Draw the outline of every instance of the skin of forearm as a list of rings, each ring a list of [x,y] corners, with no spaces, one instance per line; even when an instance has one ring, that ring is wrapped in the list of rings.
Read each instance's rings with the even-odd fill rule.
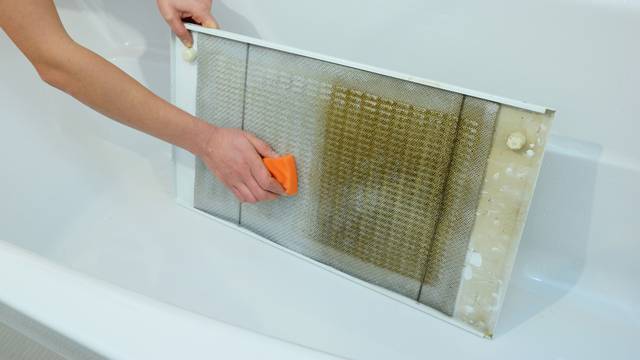
[[[41,77],[48,83],[72,96],[101,113],[122,123],[184,148],[195,154],[202,154],[205,150],[205,146],[213,127],[175,107],[151,92],[117,67],[91,51],[70,40],[54,54],[50,54],[44,62],[34,64]],[[102,84],[94,87],[90,84]]]
[[[0,0],[0,26],[36,68],[43,80],[73,96],[85,104],[115,120],[186,149],[201,157],[206,165],[239,200],[249,202],[275,199],[284,192],[282,188],[264,166],[260,156],[277,156],[267,143],[239,129],[217,128],[175,107],[153,94],[132,78],[109,62],[73,41],[65,31],[52,0]]]

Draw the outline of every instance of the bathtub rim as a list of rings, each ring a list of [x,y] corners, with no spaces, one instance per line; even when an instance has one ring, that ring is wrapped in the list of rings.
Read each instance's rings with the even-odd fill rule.
[[[337,356],[272,337],[226,323],[155,299],[66,267],[9,242],[0,240],[0,281],[3,285],[0,295],[0,306],[15,313],[13,317],[26,317],[59,339],[67,339],[79,349],[112,359],[137,359],[141,358],[174,359],[186,354],[188,358],[225,355],[237,358],[254,358],[258,355],[268,359],[297,359],[302,357],[313,359],[339,359]],[[20,332],[8,319],[0,319],[4,323]],[[102,314],[99,322],[89,314]],[[20,270],[20,277],[14,276]],[[239,346],[248,343],[252,346]]]

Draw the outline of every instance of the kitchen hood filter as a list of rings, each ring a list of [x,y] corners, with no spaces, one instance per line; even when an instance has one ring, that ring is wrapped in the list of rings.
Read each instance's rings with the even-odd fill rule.
[[[197,208],[235,222],[279,244],[351,275],[418,300],[419,296],[437,309],[452,315],[458,286],[490,145],[498,107],[495,103],[332,63],[215,37],[200,37],[198,44],[199,57],[197,99],[197,115],[219,126],[244,128],[271,144],[278,151],[296,154],[299,171],[299,196],[271,202],[239,205],[228,190],[212,176],[200,160],[197,168],[195,204]]]
[[[267,142],[279,153],[293,153],[296,158],[299,180],[299,195],[256,204],[241,204],[209,171],[200,159],[196,160],[193,181],[193,207],[237,224],[279,245],[352,276],[417,301],[490,336],[493,329],[515,251],[514,247],[504,250],[499,259],[482,267],[480,258],[489,247],[517,245],[540,163],[550,112],[539,114],[498,101],[408,80],[360,67],[282,49],[275,49],[266,44],[201,33],[196,37],[197,59],[196,115],[217,126],[241,128],[253,133]],[[508,145],[508,136],[522,133],[525,144]],[[484,302],[492,306],[471,314],[462,310]],[[502,176],[509,178],[515,171],[521,178],[512,178],[502,186],[495,182]],[[495,206],[513,210],[504,216],[508,225],[499,223],[503,215]],[[490,204],[494,192],[500,204]]]

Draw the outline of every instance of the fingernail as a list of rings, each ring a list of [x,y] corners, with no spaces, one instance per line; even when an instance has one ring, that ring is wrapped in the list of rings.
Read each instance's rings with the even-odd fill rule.
[[[211,28],[216,28],[216,24],[212,21],[211,20],[207,20],[203,25],[204,27]]]

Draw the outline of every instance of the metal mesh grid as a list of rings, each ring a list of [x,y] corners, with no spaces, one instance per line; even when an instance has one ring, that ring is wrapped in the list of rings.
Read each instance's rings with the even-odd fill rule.
[[[442,208],[435,235],[430,245],[427,266],[420,293],[419,301],[449,315],[453,314],[455,302],[470,236],[474,222],[480,191],[493,136],[499,105],[488,101],[470,97],[465,97],[456,136],[456,141],[449,170]]]
[[[317,240],[368,262],[416,280],[421,280],[427,263],[427,254],[438,216],[458,120],[457,115],[442,113],[358,91],[336,86],[333,91],[327,114],[320,185],[319,211],[314,236]]]
[[[267,48],[239,43],[245,51],[245,63],[241,67],[242,52],[229,46],[214,36],[199,36],[198,107],[219,125],[243,127],[271,144],[278,153],[295,153],[299,179],[299,192],[297,196],[259,204],[242,204],[240,224],[285,247],[359,278],[424,302],[445,312],[455,304],[455,285],[460,277],[468,240],[468,231],[473,222],[477,192],[473,195],[472,186],[481,183],[495,117],[496,104],[466,97],[464,109],[462,95],[402,80]],[[195,179],[201,183],[195,194],[197,207],[217,216],[229,202],[210,193],[203,196],[205,169],[201,168]],[[218,122],[220,112],[236,125]],[[229,58],[229,52],[235,53],[234,61],[219,61],[216,57]],[[460,230],[456,231],[456,216],[464,216]],[[204,112],[206,101],[212,108]]]
[[[198,51],[204,55],[198,57],[197,95],[196,102],[196,115],[208,122],[217,126],[238,128],[242,127],[246,72],[246,62],[248,45],[225,39],[213,37],[206,37],[206,41],[198,41]],[[239,216],[240,204],[233,194],[215,177],[211,173],[199,157],[196,161],[196,174],[194,188],[194,207],[229,221],[239,223]]]
[[[417,299],[425,264],[409,271],[410,266],[426,260],[427,243],[422,254],[422,259],[415,258],[413,264],[381,266],[386,257],[380,252],[375,256],[376,247],[365,243],[358,254],[338,244],[349,239],[326,240],[330,232],[318,221],[333,212],[351,216],[354,209],[331,207],[323,199],[328,199],[327,178],[323,163],[331,147],[327,147],[328,130],[338,119],[336,115],[339,89],[364,89],[390,101],[407,104],[416,104],[422,109],[437,109],[430,112],[448,118],[454,131],[462,100],[460,95],[367,72],[260,47],[250,46],[248,62],[247,95],[244,127],[268,142],[279,152],[292,152],[296,157],[299,179],[299,194],[293,198],[286,198],[273,202],[242,205],[242,225],[281,245],[357,277]],[[397,251],[410,259],[412,250],[409,246]],[[379,246],[387,240],[378,236],[375,240]],[[392,259],[396,254],[389,254],[387,263],[398,262]]]

